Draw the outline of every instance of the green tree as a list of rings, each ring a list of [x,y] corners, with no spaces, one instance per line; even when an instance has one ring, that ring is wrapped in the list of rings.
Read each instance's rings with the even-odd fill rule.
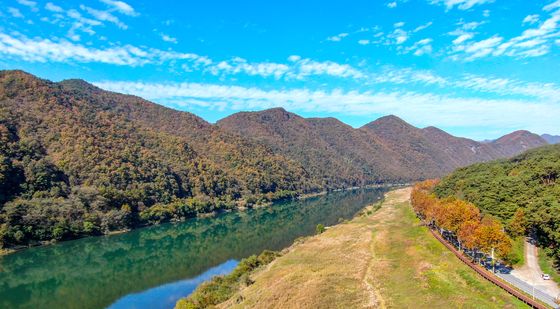
[[[316,229],[316,234],[322,234],[325,230],[325,226],[322,224],[317,224]]]

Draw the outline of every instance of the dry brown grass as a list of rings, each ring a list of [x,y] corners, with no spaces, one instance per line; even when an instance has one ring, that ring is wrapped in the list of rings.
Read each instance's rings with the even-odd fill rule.
[[[401,189],[388,193],[381,208],[372,215],[358,217],[349,222],[329,228],[325,233],[312,237],[291,247],[288,252],[252,277],[255,283],[242,290],[220,307],[225,308],[424,308],[499,308],[524,306],[510,296],[479,277],[456,259],[423,228],[414,217],[408,202],[410,189]]]

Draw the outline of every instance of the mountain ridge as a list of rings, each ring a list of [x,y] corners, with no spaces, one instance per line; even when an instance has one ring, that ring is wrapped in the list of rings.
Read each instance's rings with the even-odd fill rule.
[[[353,180],[348,185],[359,185],[382,180],[374,171],[379,171],[385,178],[394,181],[414,180],[442,176],[456,168],[479,162],[512,156],[530,148],[546,145],[546,141],[537,135],[526,131],[515,131],[487,144],[462,137],[456,137],[436,127],[417,128],[394,115],[381,117],[359,128],[354,128],[334,118],[305,118],[280,108],[254,112],[240,112],[219,120],[216,125],[227,130],[266,143],[278,153],[299,162],[304,166],[312,166],[311,175],[317,170],[329,171],[334,179],[339,175],[353,175],[343,177]],[[328,161],[318,163],[311,154],[319,148],[328,154]],[[344,162],[352,162],[351,167],[347,167]],[[337,157],[342,160],[332,162]]]
[[[560,143],[560,135],[542,134],[541,137],[546,140],[549,144],[556,144]]]
[[[498,147],[452,136],[436,128],[419,129],[394,116],[383,117],[361,128],[354,128],[335,118],[305,118],[280,108],[256,112],[237,113],[212,124],[192,113],[174,110],[135,96],[106,91],[82,80],[71,79],[56,83],[36,77],[23,71],[0,71],[0,246],[18,246],[53,240],[62,240],[187,218],[202,213],[248,207],[304,193],[383,183],[399,183],[440,176],[460,166],[501,157],[546,143],[542,138],[528,132],[513,133],[499,140]]]

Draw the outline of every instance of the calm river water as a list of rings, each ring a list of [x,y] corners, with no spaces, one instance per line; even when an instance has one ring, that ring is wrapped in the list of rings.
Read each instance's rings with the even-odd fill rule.
[[[350,218],[363,207],[381,198],[386,189],[364,189],[334,193],[302,200],[282,202],[269,207],[240,212],[224,213],[211,218],[199,218],[176,224],[167,224],[139,229],[119,235],[86,238],[43,247],[31,248],[0,258],[0,308],[172,308],[176,300],[189,294],[202,282],[216,275],[228,273],[234,268],[239,260],[267,249],[279,250],[288,246],[298,237],[313,234],[317,224],[332,225],[343,219]]]

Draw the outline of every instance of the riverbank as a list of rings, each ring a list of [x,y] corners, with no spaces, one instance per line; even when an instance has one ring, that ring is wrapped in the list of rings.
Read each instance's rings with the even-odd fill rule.
[[[62,242],[49,246],[31,248],[0,258],[0,308],[80,308],[84,309],[105,308],[114,304],[124,308],[141,308],[172,307],[178,299],[190,294],[198,285],[216,275],[230,273],[240,260],[267,250],[279,251],[292,245],[297,238],[315,234],[317,224],[332,225],[351,218],[364,207],[380,200],[385,190],[370,189],[341,192],[304,200],[291,200],[276,204],[272,207],[224,213],[212,218],[198,218],[175,224],[164,224],[133,230],[127,233],[105,237],[91,237],[73,241]]]
[[[459,307],[487,308],[524,307],[521,302],[485,280],[459,261],[440,243],[431,236],[427,228],[420,225],[411,208],[409,201],[410,188],[388,192],[378,211],[374,205],[370,205],[351,221],[333,226],[322,233],[295,244],[269,265],[251,276],[251,285],[242,288],[229,299],[217,307],[260,308],[280,307],[301,308],[366,307],[426,308]]]
[[[272,207],[274,204],[291,200],[303,200],[326,195],[338,192],[351,191],[362,189],[389,188],[402,186],[407,184],[395,184],[390,183],[386,184],[381,184],[367,185],[360,187],[343,188],[329,191],[323,191],[312,193],[301,194],[294,197],[285,198],[264,202],[255,203],[249,207],[245,206],[239,206],[233,209],[225,209],[203,213],[198,213],[191,217],[185,217],[177,219],[171,218],[173,219],[152,224],[139,224],[132,228],[128,228],[110,231],[106,233],[102,233],[98,235],[80,235],[73,238],[59,241],[52,239],[54,240],[39,241],[25,245],[21,245],[4,248],[0,248],[0,256],[8,255],[35,247],[43,247],[58,243],[93,237],[101,237],[121,234],[155,225],[171,223],[171,224],[175,224],[198,218],[208,218],[215,217],[223,213],[230,212],[241,212],[253,209]]]

